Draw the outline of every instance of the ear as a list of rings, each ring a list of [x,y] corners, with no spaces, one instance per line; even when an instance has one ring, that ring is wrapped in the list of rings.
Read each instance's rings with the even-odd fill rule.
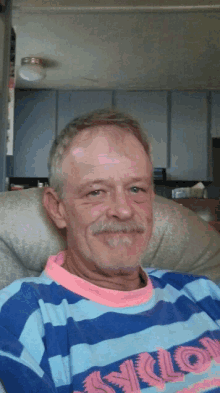
[[[66,222],[66,218],[65,211],[63,203],[59,198],[57,194],[53,188],[49,187],[45,187],[44,189],[42,202],[49,216],[53,221],[58,228],[64,228],[67,226]]]

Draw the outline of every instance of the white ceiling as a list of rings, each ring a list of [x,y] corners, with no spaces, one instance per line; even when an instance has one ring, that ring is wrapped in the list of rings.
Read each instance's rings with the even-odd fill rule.
[[[31,56],[42,57],[48,61],[47,76],[43,81],[29,83],[16,77],[16,87],[20,88],[75,89],[145,89],[149,90],[174,89],[220,89],[220,0],[187,0],[183,1],[175,0],[86,0],[82,1],[60,0],[55,2],[51,0],[14,0],[12,22],[16,35],[16,75],[21,62],[21,58]]]

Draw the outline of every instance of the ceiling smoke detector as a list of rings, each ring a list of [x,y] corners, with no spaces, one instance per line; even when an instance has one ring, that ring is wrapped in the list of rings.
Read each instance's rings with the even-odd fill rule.
[[[21,59],[21,66],[19,70],[19,76],[23,79],[29,81],[38,81],[44,79],[46,75],[46,71],[44,67],[44,63],[43,59],[39,58],[31,57],[26,57]]]

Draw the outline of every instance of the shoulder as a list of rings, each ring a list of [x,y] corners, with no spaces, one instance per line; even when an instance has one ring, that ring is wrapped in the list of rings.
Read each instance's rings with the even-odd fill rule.
[[[149,276],[151,276],[154,280],[154,281],[162,284],[162,283],[166,284],[167,283],[171,284],[177,288],[177,289],[181,289],[182,287],[188,283],[200,280],[210,281],[209,280],[206,276],[201,276],[185,273],[178,272],[170,270],[150,269],[145,269],[145,270]]]
[[[46,277],[43,273],[40,277],[32,277],[20,279],[16,280],[6,287],[0,290],[0,313],[2,308],[5,304],[14,302],[12,300],[18,299],[22,300],[26,299],[30,301],[35,297],[40,296],[41,291],[52,283],[52,280]]]
[[[33,277],[21,279],[15,281],[0,291],[0,326],[11,326],[11,328],[15,333],[15,324],[18,330],[22,328],[30,317],[34,314],[36,315],[40,308],[40,300],[46,301],[48,297],[52,299],[51,290],[51,286],[58,285],[48,278],[44,274],[39,277]]]
[[[210,280],[205,276],[200,276],[196,275],[177,272],[167,270],[151,269],[144,269],[150,278],[154,287],[154,288],[158,288],[163,289],[167,291],[174,290],[180,291],[188,296],[192,298],[196,297],[203,298],[209,296],[215,300],[220,300],[220,289],[215,283]]]

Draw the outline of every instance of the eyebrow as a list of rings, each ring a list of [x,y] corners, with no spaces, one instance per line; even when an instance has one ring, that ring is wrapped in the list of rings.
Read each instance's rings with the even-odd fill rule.
[[[76,186],[76,191],[79,192],[80,192],[87,187],[97,184],[102,184],[111,185],[112,183],[112,182],[106,179],[102,179],[98,178],[100,179],[96,179],[80,184],[77,188]],[[127,184],[135,182],[147,182],[147,183],[151,181],[151,177],[147,177],[146,176],[142,177],[138,177],[130,178],[125,181],[125,184]]]

